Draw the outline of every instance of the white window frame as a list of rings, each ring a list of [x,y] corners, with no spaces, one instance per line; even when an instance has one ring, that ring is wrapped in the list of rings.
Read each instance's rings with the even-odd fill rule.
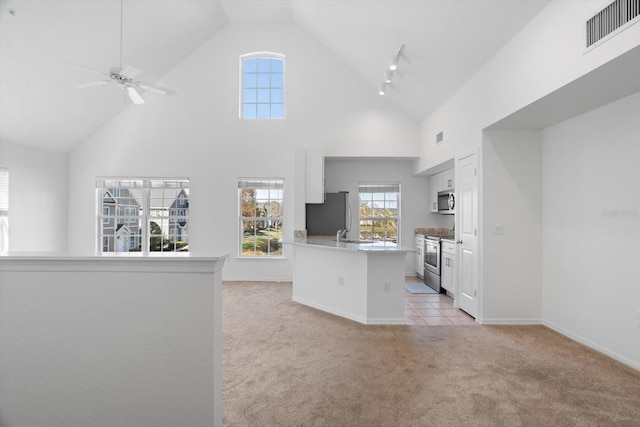
[[[140,240],[141,252],[147,254],[151,252],[149,243],[151,235],[150,222],[166,220],[168,225],[173,221],[188,219],[188,209],[183,209],[183,215],[178,216],[176,211],[176,215],[157,215],[156,208],[151,206],[151,190],[186,190],[189,194],[190,182],[189,178],[177,178],[97,177],[96,185],[98,221],[96,247],[99,252],[107,252],[109,248],[105,244],[104,238],[110,239],[109,235],[103,235],[104,225],[113,219],[113,237],[118,224],[117,217],[123,218],[123,225],[139,224],[139,234],[134,234],[137,244]],[[112,188],[114,192],[110,193],[117,200],[116,194],[121,194],[121,189],[135,189],[141,191],[141,206],[138,208],[130,206],[116,207],[113,215],[105,217],[102,209],[105,189]],[[167,207],[162,209],[167,213],[174,210]],[[113,251],[117,250],[115,239]],[[131,237],[127,244],[130,250]],[[166,251],[153,251],[153,253],[162,253]]]
[[[363,228],[362,223],[365,221],[375,221],[380,220],[395,221],[396,225],[396,244],[400,246],[401,236],[401,184],[398,182],[382,182],[384,183],[358,182],[358,213],[359,219],[358,223],[359,231],[359,238],[363,240],[368,238],[362,235]],[[395,204],[397,203],[396,214],[392,216],[385,216],[375,215],[363,216],[361,207],[362,203],[362,193],[368,194],[377,189],[376,193],[384,193],[385,195],[382,200],[383,208],[387,209],[387,201],[392,202],[392,199],[386,200],[386,193],[397,193]],[[380,240],[385,241],[393,241],[387,239],[387,236],[383,236]]]
[[[238,178],[238,185],[238,258],[259,259],[280,259],[284,258],[282,243],[280,243],[280,253],[271,253],[271,248],[269,244],[269,249],[267,254],[260,255],[256,254],[244,254],[242,248],[244,237],[244,232],[243,221],[280,222],[280,229],[283,234],[284,230],[284,205],[285,201],[284,178]],[[280,190],[282,195],[280,199],[269,199],[275,201],[279,201],[281,206],[281,215],[277,216],[270,215],[262,216],[257,215],[251,216],[244,216],[242,202],[242,189],[253,188],[265,190]]]
[[[245,54],[240,56],[239,77],[240,84],[239,91],[239,118],[243,120],[278,120],[285,119],[286,115],[286,95],[285,84],[286,72],[285,65],[286,62],[284,54],[273,52],[254,52]],[[261,105],[269,105],[270,117],[259,117],[257,110],[255,117],[246,117],[244,113],[245,103],[245,82],[244,61],[252,59],[263,59],[278,60],[282,61],[282,87],[272,86],[272,77],[281,73],[263,72],[256,70],[256,79],[259,80],[261,75],[269,74],[269,86],[258,86],[259,83],[256,83],[255,92],[256,90],[256,101],[247,104],[256,105],[256,110]],[[273,102],[271,98],[271,91],[274,90],[282,90],[282,102]],[[269,89],[269,102],[259,102],[259,96],[258,91]],[[282,117],[277,116],[275,118],[272,113],[272,105],[282,105]],[[245,73],[248,74],[255,74],[253,73]]]

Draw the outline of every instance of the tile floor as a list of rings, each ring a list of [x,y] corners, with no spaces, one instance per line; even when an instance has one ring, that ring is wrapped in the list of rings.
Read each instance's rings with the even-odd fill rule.
[[[477,325],[471,316],[453,306],[453,299],[445,294],[413,294],[405,290],[405,308],[406,324],[411,325],[428,325],[432,326],[447,325],[472,326]],[[416,277],[407,277],[406,282],[415,282],[421,280]]]

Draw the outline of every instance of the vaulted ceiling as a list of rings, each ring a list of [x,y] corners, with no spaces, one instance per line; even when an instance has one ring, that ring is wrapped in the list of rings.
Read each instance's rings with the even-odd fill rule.
[[[457,90],[494,54],[546,5],[547,0],[137,0],[122,0],[122,63],[143,70],[138,79],[154,83],[225,26],[237,23],[294,23],[318,39],[354,70],[377,92],[390,58],[404,44],[405,48],[400,67],[385,95],[402,111],[417,121],[423,120]],[[115,0],[0,0],[0,140],[56,151],[68,151],[85,139],[127,106],[120,91],[83,91],[72,88],[76,84],[93,80],[95,76],[65,63],[73,63],[104,71],[120,62],[121,1]]]

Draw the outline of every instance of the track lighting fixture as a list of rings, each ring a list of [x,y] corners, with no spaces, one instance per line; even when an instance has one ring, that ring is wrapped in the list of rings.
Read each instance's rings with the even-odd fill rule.
[[[404,50],[404,44],[402,44],[399,50],[396,55],[392,56],[389,67],[389,70],[394,71],[398,70],[397,69],[398,62]]]
[[[405,46],[403,43],[396,55],[392,56],[391,59],[390,64],[387,70],[385,71],[383,83],[381,85],[379,91],[379,95],[384,95],[386,90],[387,85],[391,84],[394,73],[398,68],[398,62],[404,51]]]

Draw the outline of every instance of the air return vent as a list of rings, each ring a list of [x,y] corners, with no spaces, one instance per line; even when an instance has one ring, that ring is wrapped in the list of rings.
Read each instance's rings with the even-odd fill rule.
[[[586,22],[586,46],[590,47],[602,39],[636,18],[640,15],[640,0],[616,0],[610,4]]]

